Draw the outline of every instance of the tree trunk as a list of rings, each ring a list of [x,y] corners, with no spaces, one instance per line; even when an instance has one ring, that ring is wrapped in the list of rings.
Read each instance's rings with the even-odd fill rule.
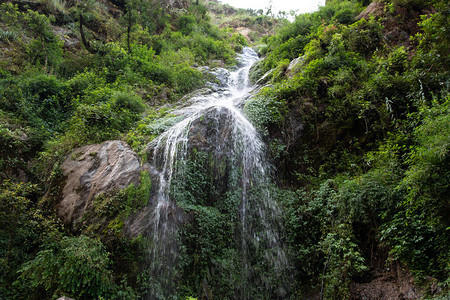
[[[44,54],[44,69],[47,69],[48,58],[48,54],[46,50],[45,41],[42,35],[42,33],[40,33],[40,38]]]
[[[132,24],[132,20],[131,11],[128,11],[128,18],[127,35],[127,44],[128,52],[131,53],[132,53],[131,47],[130,44],[130,36]]]
[[[79,28],[82,42],[87,51],[88,51],[93,54],[96,52],[91,48],[90,44],[86,39],[84,32],[83,25],[84,25],[84,21],[82,13],[80,11],[79,16]]]

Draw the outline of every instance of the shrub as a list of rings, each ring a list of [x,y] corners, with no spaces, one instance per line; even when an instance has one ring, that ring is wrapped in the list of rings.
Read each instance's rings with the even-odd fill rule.
[[[140,97],[129,93],[121,92],[117,92],[114,96],[116,109],[123,109],[135,114],[139,114],[143,112],[145,109],[145,105]]]
[[[380,47],[383,40],[382,30],[383,28],[381,24],[373,18],[369,20],[362,19],[355,23],[349,26],[344,28],[343,33],[344,40],[348,48],[352,51],[357,52],[365,56],[367,56],[371,54]]]
[[[57,67],[57,74],[62,77],[68,79],[75,77],[79,74],[84,72],[87,69],[93,65],[92,57],[87,54],[80,56],[72,55],[69,53],[65,53],[65,57],[62,60]]]
[[[346,299],[350,297],[350,279],[366,271],[368,267],[364,265],[364,259],[354,238],[350,227],[345,224],[340,224],[331,232],[329,232],[320,244],[326,258],[322,280],[323,294],[324,298],[331,299]]]
[[[442,103],[434,102],[431,108],[425,106],[421,108],[420,113],[423,118],[422,123],[414,129],[415,144],[411,147],[411,152],[407,160],[408,166],[403,179],[397,188],[405,193],[405,197],[399,205],[395,215],[388,215],[382,231],[382,237],[392,248],[391,253],[393,257],[406,262],[420,275],[431,274],[442,280],[448,279],[448,264],[449,240],[447,232],[448,228],[448,193],[450,192],[448,176],[449,172],[450,119],[449,114],[449,97]]]
[[[46,298],[63,296],[64,295],[80,299],[90,299],[99,297],[106,297],[111,294],[114,285],[112,279],[112,273],[110,269],[110,263],[109,255],[100,241],[82,235],[78,237],[62,237],[52,243],[45,245],[43,249],[39,251],[34,259],[25,263],[20,270],[20,280],[23,287],[29,294]]]
[[[33,11],[29,10],[24,17],[27,24],[33,35],[35,40],[30,43],[27,51],[30,58],[33,63],[38,64],[45,67],[50,66],[55,68],[62,58],[62,42],[53,33],[50,27],[50,20],[46,16]]]
[[[244,111],[245,113],[258,130],[262,131],[264,134],[268,134],[268,130],[270,126],[282,124],[286,113],[286,104],[282,101],[278,100],[272,96],[268,95],[261,95],[253,98],[247,101],[244,106]]]
[[[194,90],[198,88],[202,85],[203,81],[203,76],[201,72],[188,66],[184,66],[179,69],[175,72],[175,81],[176,87],[178,92],[184,94]]]
[[[69,121],[69,127],[67,131],[78,136],[84,145],[85,142],[98,143],[110,139],[117,138],[120,133],[128,130],[133,123],[137,120],[137,116],[133,113],[125,110],[116,109],[112,103],[108,102],[109,103],[101,103],[97,105],[79,105],[73,117]]]
[[[187,35],[191,34],[194,29],[196,21],[194,16],[190,15],[182,15],[178,20],[178,26],[179,30],[182,34]]]
[[[301,14],[295,18],[294,22],[285,27],[281,29],[279,34],[282,41],[286,41],[293,37],[300,36],[307,36],[313,31],[320,25],[320,19],[316,18],[311,14]]]
[[[65,84],[61,82],[54,76],[37,73],[35,74],[28,74],[23,77],[22,81],[18,84],[23,94],[23,100],[18,102],[19,109],[18,112],[33,125],[37,127],[45,126],[47,130],[51,132],[59,129],[64,121],[68,118],[71,113],[73,108],[73,104],[70,98],[66,95],[67,88]]]
[[[16,40],[17,38],[17,34],[13,31],[4,30],[0,28],[0,40],[7,43],[10,43]]]
[[[5,180],[0,185],[0,255],[3,259],[0,259],[0,297],[4,299],[10,299],[19,298],[23,293],[17,292],[16,286],[12,284],[18,278],[18,271],[23,262],[32,259],[35,252],[46,236],[54,232],[57,228],[50,218],[43,216],[43,212],[36,209],[33,203],[40,194],[39,187],[35,184]]]
[[[318,12],[315,13],[315,17],[319,19],[319,20],[323,20],[327,22],[336,21],[342,24],[350,24],[354,21],[356,16],[362,11],[362,6],[356,1],[337,0],[339,1],[334,1],[320,8]]]

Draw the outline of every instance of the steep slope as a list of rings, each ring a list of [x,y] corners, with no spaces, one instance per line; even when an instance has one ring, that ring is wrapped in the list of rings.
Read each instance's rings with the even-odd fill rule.
[[[287,23],[287,21],[280,18],[275,18],[264,13],[262,9],[258,10],[246,9],[237,9],[226,4],[221,4],[218,0],[212,1],[205,1],[204,4],[208,11],[211,18],[212,22],[221,28],[229,28],[242,34],[251,43],[259,42],[262,37],[272,35],[281,27]]]
[[[3,1],[0,10],[0,299],[48,299],[65,295],[78,299],[159,299],[194,297],[204,299],[303,299],[390,299],[446,298],[449,292],[449,148],[450,142],[449,97],[449,3],[439,0],[352,1],[332,0],[314,13],[297,16],[293,23],[277,20],[257,12],[240,10],[212,1],[203,3],[183,1],[18,1]],[[258,41],[261,60],[245,45]],[[256,61],[250,71],[250,81],[259,83],[253,88],[247,85],[248,61]]]
[[[449,293],[435,288],[437,281],[445,288],[448,277],[448,216],[448,119],[449,45],[448,34],[448,3],[437,1],[432,3],[411,1],[374,2],[365,9],[356,2],[331,1],[316,13],[300,16],[276,36],[265,39],[268,45],[262,52],[266,58],[253,69],[254,74],[268,74],[269,83],[255,100],[246,103],[246,111],[267,137],[284,189],[279,195],[290,211],[286,216],[288,239],[297,258],[299,289],[307,289],[306,282],[325,298],[391,297],[383,294],[381,280],[395,288],[390,296],[417,299],[428,293]],[[433,288],[421,291],[404,284],[403,278],[411,278],[407,270]],[[388,272],[393,269],[402,270],[396,275]]]
[[[143,297],[150,292],[143,266],[147,263],[148,239],[126,237],[122,231],[127,217],[147,204],[151,185],[148,169],[141,169],[137,155],[165,126],[163,118],[171,119],[167,109],[189,92],[202,86],[213,77],[204,65],[236,65],[235,50],[246,44],[243,37],[221,30],[209,23],[203,6],[180,1],[81,1],[73,2],[51,1],[14,1],[0,4],[0,49],[2,58],[0,64],[0,178],[1,192],[0,235],[1,251],[0,298],[21,298],[23,294],[32,299],[50,298],[65,295],[80,299],[124,297],[128,299]],[[118,139],[127,140],[134,152],[123,142]]]

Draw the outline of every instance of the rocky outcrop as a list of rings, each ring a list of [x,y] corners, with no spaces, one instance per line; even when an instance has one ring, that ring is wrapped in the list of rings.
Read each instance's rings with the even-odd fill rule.
[[[139,183],[140,167],[140,162],[137,155],[125,142],[119,141],[108,141],[101,144],[91,145],[85,146],[75,150],[62,164],[62,169],[63,173],[67,178],[63,191],[63,195],[62,199],[57,206],[57,212],[60,218],[67,224],[72,223],[82,217],[86,210],[92,207],[95,197],[103,193],[113,192],[124,188],[132,183],[136,185]]]
[[[288,78],[292,78],[298,71],[304,59],[302,55],[301,57],[296,58],[291,61],[285,73]]]
[[[437,289],[436,288],[436,280],[431,278],[426,278],[426,284],[421,288],[416,284],[413,276],[407,268],[396,263],[396,264],[390,266],[390,270],[374,269],[371,275],[370,281],[362,283],[351,283],[350,295],[350,300],[363,299],[380,299],[407,300],[423,299],[425,292],[422,288],[429,285],[431,287],[428,292],[432,295],[437,295],[442,291]]]
[[[358,20],[363,18],[367,20],[369,20],[371,16],[378,18],[383,16],[385,8],[385,6],[382,2],[376,1],[374,1],[364,9],[356,18]]]
[[[411,3],[413,2],[397,3],[391,8],[386,7],[386,4],[382,1],[376,0],[366,7],[356,18],[357,20],[364,19],[368,20],[372,17],[380,21],[383,26],[383,31],[384,37],[387,43],[407,47],[411,47],[410,38],[411,36],[415,36],[420,30],[418,24],[421,20],[421,15],[428,15],[433,13],[433,9],[431,9],[423,2]]]

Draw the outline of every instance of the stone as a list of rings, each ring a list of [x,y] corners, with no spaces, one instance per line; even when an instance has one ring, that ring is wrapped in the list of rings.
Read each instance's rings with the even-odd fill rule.
[[[292,78],[297,72],[298,66],[304,61],[303,56],[296,58],[290,62],[290,63],[287,69],[286,70],[286,75],[288,78]]]
[[[271,78],[270,76],[272,75],[275,69],[270,69],[272,70],[267,71],[263,76],[256,81],[256,85],[262,85],[268,83]]]
[[[374,1],[364,9],[355,19],[359,20],[363,18],[367,20],[369,20],[371,16],[378,18],[382,16],[384,12],[385,6],[385,4],[380,1]]]
[[[63,195],[62,199],[57,206],[57,213],[64,223],[69,224],[81,218],[85,212],[93,206],[94,198],[103,193],[114,192],[125,188],[132,183],[136,185],[139,184],[140,170],[140,161],[136,153],[123,141],[107,141],[101,144],[89,145],[77,149],[62,163],[62,170],[67,179],[63,191]]]

